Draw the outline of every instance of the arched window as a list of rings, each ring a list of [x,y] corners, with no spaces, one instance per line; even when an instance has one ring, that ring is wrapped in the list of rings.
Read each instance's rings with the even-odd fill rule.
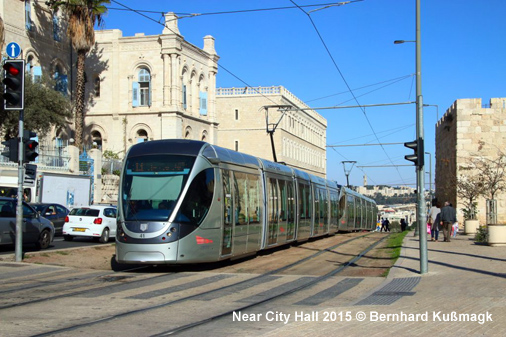
[[[141,106],[151,106],[151,76],[149,70],[145,68],[140,68],[138,73],[137,82],[133,82],[133,91],[132,104],[134,107]]]
[[[98,149],[102,149],[102,137],[100,132],[98,131],[94,131],[91,134],[92,138],[92,142],[94,146],[95,144]]]
[[[26,67],[25,71],[31,76],[33,83],[40,83],[42,79],[42,71],[40,66],[35,66],[35,59],[34,55],[30,54],[27,58]]]
[[[184,138],[187,139],[192,139],[192,129],[189,125],[187,128],[186,126]]]
[[[137,131],[137,137],[136,135],[137,143],[140,143],[148,141],[148,136],[147,132],[143,129],[141,129]]]

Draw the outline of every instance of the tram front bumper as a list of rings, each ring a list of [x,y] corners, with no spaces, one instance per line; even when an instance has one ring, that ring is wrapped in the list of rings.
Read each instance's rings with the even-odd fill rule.
[[[177,242],[166,243],[162,244],[145,244],[141,245],[137,244],[133,245],[116,241],[116,260],[118,263],[131,264],[169,264],[177,262]]]

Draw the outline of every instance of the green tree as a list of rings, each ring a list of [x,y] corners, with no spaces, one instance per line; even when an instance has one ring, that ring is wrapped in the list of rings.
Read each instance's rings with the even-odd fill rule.
[[[36,132],[41,139],[51,132],[52,127],[58,128],[68,126],[68,119],[72,118],[71,104],[70,100],[59,92],[54,90],[54,81],[47,77],[43,77],[40,83],[33,83],[31,76],[25,76],[25,99],[24,122],[24,129]],[[3,104],[0,108],[0,129],[2,134],[7,138],[18,136],[19,116],[18,111],[3,111]]]
[[[77,54],[77,67],[75,101],[75,145],[82,150],[83,140],[84,119],[85,101],[85,64],[86,56],[95,43],[94,26],[103,24],[103,15],[108,11],[104,4],[109,4],[110,0],[49,0],[45,2],[50,8],[56,11],[61,10],[68,20],[68,26],[67,33]]]

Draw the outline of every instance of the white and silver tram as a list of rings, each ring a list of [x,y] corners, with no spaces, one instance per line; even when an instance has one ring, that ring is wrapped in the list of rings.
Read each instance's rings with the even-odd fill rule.
[[[376,226],[377,208],[374,201],[333,182],[284,165],[198,141],[180,140],[159,140],[137,144],[131,147],[124,161],[119,192],[118,227],[116,238],[116,260],[120,263],[151,264],[181,264],[211,262],[244,256],[273,247],[341,231],[374,230]]]

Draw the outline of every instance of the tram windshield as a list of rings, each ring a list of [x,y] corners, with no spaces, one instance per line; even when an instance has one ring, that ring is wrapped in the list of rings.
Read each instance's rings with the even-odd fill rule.
[[[128,158],[123,175],[121,194],[122,200],[122,209],[125,220],[164,221],[168,220],[185,185],[192,167],[195,161],[195,157],[170,155],[165,156],[161,155],[151,155],[147,156]]]

